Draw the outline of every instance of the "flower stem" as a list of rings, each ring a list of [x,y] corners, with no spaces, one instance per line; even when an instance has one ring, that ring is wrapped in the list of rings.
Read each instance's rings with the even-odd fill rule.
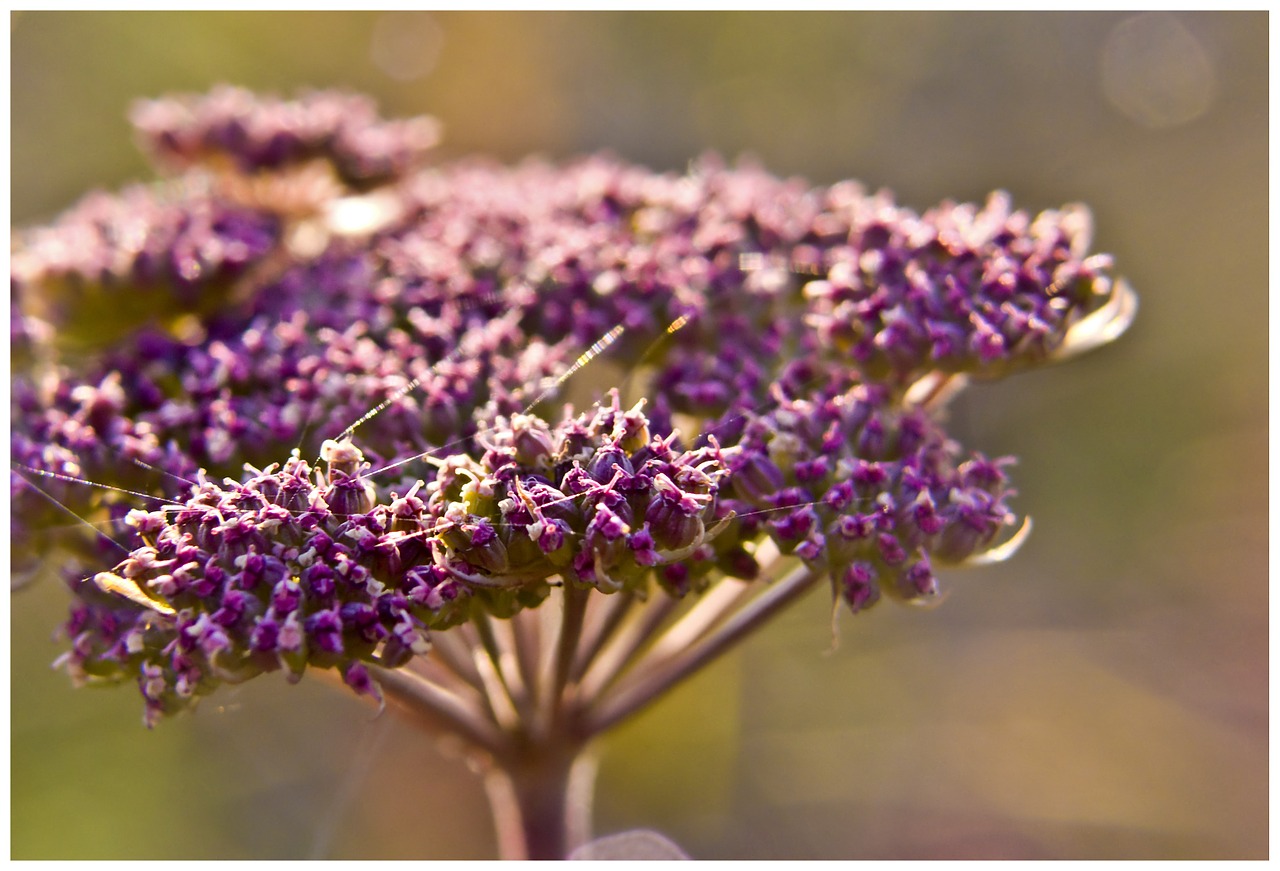
[[[725,652],[763,622],[780,612],[783,607],[806,592],[821,575],[806,566],[800,566],[783,579],[770,587],[693,644],[653,663],[647,662],[604,692],[587,719],[586,728],[591,735],[601,732],[647,705],[680,681]]]
[[[569,680],[573,663],[581,638],[588,599],[588,590],[567,583],[563,588],[563,618],[554,663],[553,681],[550,696],[554,704],[558,705]]]
[[[632,618],[596,656],[581,678],[581,696],[585,699],[595,698],[607,688],[632,662],[634,658],[679,607],[679,600],[664,596],[653,596],[646,601]]]
[[[480,673],[476,667],[473,651],[458,629],[433,633],[431,637],[432,645],[431,656],[437,659],[446,667],[478,692],[485,693],[485,686]]]
[[[493,765],[485,772],[485,784],[495,821],[500,856],[505,859],[560,860],[590,837],[591,800],[596,768],[594,755],[581,743],[571,740],[530,743],[493,759]]]
[[[443,726],[449,730],[464,737],[479,748],[491,753],[501,752],[505,746],[504,738],[489,720],[482,716],[477,704],[470,704],[463,698],[405,669],[386,669],[371,665],[370,671],[386,696],[393,702],[427,723]]]
[[[572,682],[580,682],[587,669],[594,661],[596,656],[622,623],[637,600],[636,595],[628,590],[608,596],[602,602],[597,596],[589,600],[583,639],[574,662],[570,677]]]
[[[387,697],[422,720],[440,724],[469,741],[481,761],[503,859],[561,859],[590,837],[591,796],[595,773],[594,755],[587,750],[590,739],[642,708],[723,653],[810,588],[820,576],[803,565],[744,603],[745,585],[728,584],[680,620],[667,624],[675,603],[665,599],[651,600],[623,634],[605,645],[602,638],[583,637],[588,591],[566,588],[557,642],[550,652],[548,692],[537,716],[523,706],[511,707],[524,693],[514,693],[508,679],[519,667],[527,676],[534,664],[507,661],[530,657],[541,647],[526,626],[501,639],[486,620],[470,624],[477,676],[468,674],[466,656],[450,648],[438,675],[376,668],[374,674]],[[574,686],[574,665],[582,663],[584,642],[590,653],[604,653],[589,677],[590,687]],[[618,619],[613,613],[598,630],[605,638],[612,635]],[[660,637],[637,662],[633,656],[656,636]],[[476,678],[486,692],[473,692]],[[438,681],[448,677],[452,690]]]

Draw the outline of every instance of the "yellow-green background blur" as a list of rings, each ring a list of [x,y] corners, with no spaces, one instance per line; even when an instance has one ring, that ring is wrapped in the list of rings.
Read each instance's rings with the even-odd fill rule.
[[[679,169],[704,150],[755,154],[770,170],[824,184],[854,176],[918,209],[1003,188],[1030,210],[1083,200],[1094,209],[1097,250],[1111,252],[1142,298],[1138,320],[1123,341],[1072,364],[973,389],[954,407],[954,434],[971,449],[1018,455],[1016,509],[1035,517],[1035,533],[1010,564],[942,577],[950,598],[929,612],[884,603],[861,617],[841,616],[839,650],[830,650],[830,600],[820,591],[605,742],[596,807],[597,832],[656,827],[698,858],[1265,858],[1268,849],[1267,336],[1267,14],[1000,14],[24,13],[12,17],[12,213],[15,226],[49,219],[92,186],[114,187],[147,174],[124,119],[131,99],[226,82],[287,93],[304,86],[346,86],[372,93],[388,116],[432,112],[446,124],[445,158],[481,151],[511,161],[532,152],[558,158],[601,148],[659,169]],[[309,680],[290,688],[275,674],[215,696],[196,714],[145,731],[136,690],[74,691],[49,665],[60,650],[49,637],[65,611],[65,591],[47,580],[12,596],[12,857],[17,858],[486,858],[495,847],[481,786],[453,754],[346,694]]]

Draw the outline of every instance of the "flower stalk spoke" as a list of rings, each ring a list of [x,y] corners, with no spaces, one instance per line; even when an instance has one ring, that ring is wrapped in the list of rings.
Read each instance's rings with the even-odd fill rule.
[[[589,730],[594,734],[604,731],[647,705],[681,681],[729,650],[760,625],[807,591],[822,576],[807,567],[801,566],[757,596],[711,631],[692,644],[656,661],[646,663],[610,689],[599,698],[587,720]]]
[[[508,623],[512,638],[510,648],[513,652],[521,683],[529,699],[529,707],[535,710],[545,703],[547,694],[546,681],[541,677],[542,665],[544,659],[541,640],[541,627],[543,615],[537,612],[522,611],[512,617]]]
[[[588,699],[596,698],[629,667],[670,616],[679,609],[680,602],[664,597],[653,597],[632,612],[631,619],[614,635],[613,640],[603,648],[580,682],[582,697]]]
[[[484,693],[486,689],[480,673],[476,668],[474,658],[474,651],[463,637],[461,629],[452,629],[433,633],[431,637],[432,647],[430,657],[437,660],[446,668],[475,690]]]
[[[506,742],[502,735],[475,705],[427,680],[402,669],[382,669],[375,666],[371,671],[387,697],[408,710],[412,716],[431,724],[441,725],[479,748],[492,754],[500,754],[505,751]]]
[[[650,659],[663,660],[693,644],[714,626],[727,618],[741,602],[755,594],[758,584],[726,577],[705,593],[675,622],[661,633],[650,649]]]
[[[611,596],[591,598],[588,603],[588,612],[585,619],[584,637],[574,661],[570,677],[573,683],[579,683],[602,649],[611,639],[623,623],[638,600],[634,593],[622,592]]]
[[[581,639],[589,592],[587,588],[578,588],[568,584],[563,589],[563,616],[558,637],[559,641],[555,653],[551,689],[549,697],[556,706],[553,721],[558,718],[560,701],[570,680],[572,667]]]

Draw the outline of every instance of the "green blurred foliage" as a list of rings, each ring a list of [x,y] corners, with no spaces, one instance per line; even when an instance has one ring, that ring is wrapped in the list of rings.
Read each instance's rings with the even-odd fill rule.
[[[1037,521],[1030,542],[1008,565],[943,577],[951,597],[929,613],[889,605],[839,623],[839,648],[833,652],[829,601],[819,592],[604,743],[597,806],[597,831],[657,827],[698,858],[1258,858],[1267,855],[1267,14],[721,13],[36,13],[11,17],[12,215],[16,226],[50,218],[91,187],[112,187],[147,174],[123,119],[131,99],[226,82],[274,91],[342,85],[375,94],[388,114],[432,113],[446,122],[446,157],[481,152],[511,161],[533,151],[557,158],[601,148],[660,169],[677,168],[706,149],[752,154],[775,172],[823,183],[854,176],[916,208],[1005,188],[1031,210],[1082,200],[1095,211],[1097,249],[1111,252],[1142,298],[1137,324],[1120,342],[1076,363],[973,389],[953,407],[953,434],[972,449],[1019,455],[1017,507]],[[495,849],[480,784],[454,752],[316,682],[255,681],[189,717],[145,732],[134,692],[73,691],[48,665],[59,649],[47,640],[66,607],[60,584],[49,578],[12,597],[11,844],[12,858],[485,858]]]

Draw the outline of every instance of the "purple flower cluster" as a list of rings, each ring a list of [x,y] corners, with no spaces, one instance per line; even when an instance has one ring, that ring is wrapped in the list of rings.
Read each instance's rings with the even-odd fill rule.
[[[890,403],[890,390],[878,384],[856,384],[846,389],[823,389],[806,398],[786,399],[768,414],[755,417],[745,429],[730,475],[737,501],[725,500],[735,509],[743,526],[762,527],[784,553],[792,553],[830,576],[836,589],[855,613],[877,602],[882,591],[901,600],[928,598],[939,592],[931,563],[960,563],[990,546],[1002,528],[1015,520],[1004,500],[1011,495],[1002,468],[1011,460],[989,460],[977,454],[957,463],[958,447],[932,418],[919,409],[903,409]]]
[[[200,482],[185,501],[153,511],[132,510],[124,520],[140,544],[115,568],[83,583],[68,629],[73,641],[66,663],[74,677],[138,681],[147,704],[148,722],[179,709],[223,682],[236,682],[283,667],[294,680],[308,667],[337,668],[357,691],[370,690],[365,661],[393,668],[427,649],[426,628],[451,625],[465,617],[466,593],[446,571],[431,568],[431,543],[423,533],[425,517],[405,506],[422,505],[413,495],[374,507],[372,489],[357,476],[368,467],[350,447],[330,443],[328,473],[320,475],[295,454],[282,467],[274,464],[261,471],[248,467],[244,481]],[[138,607],[119,608],[121,595]]]
[[[221,474],[234,474],[247,462],[264,465],[286,455],[308,431],[320,439],[335,437],[379,401],[390,401],[373,425],[362,430],[364,448],[385,461],[468,438],[495,416],[522,410],[533,392],[568,365],[569,344],[554,346],[526,338],[513,316],[497,317],[462,294],[445,298],[435,287],[405,288],[392,298],[370,298],[369,287],[392,282],[367,254],[337,252],[293,268],[264,288],[243,317],[207,318],[201,342],[147,328],[79,378],[69,374],[44,385],[20,376],[14,381],[15,428],[11,438],[12,459],[26,469],[95,480],[172,497],[201,467]],[[82,514],[111,494],[60,480],[48,481],[58,499]],[[418,393],[405,392],[414,380],[422,382]]]
[[[668,568],[658,579],[680,595],[678,565],[709,545],[730,517],[718,502],[719,481],[727,472],[726,462],[716,447],[679,451],[676,435],[654,436],[640,403],[624,413],[613,390],[610,403],[553,428],[534,416],[518,415],[478,439],[487,449],[479,462],[463,456],[446,463],[431,488],[429,503],[438,519],[435,527],[450,571],[467,584],[482,586],[538,583],[556,575],[609,592],[643,586],[650,568]]]
[[[326,442],[321,453],[328,470],[321,475],[295,453],[283,466],[247,467],[245,480],[199,481],[186,500],[153,511],[131,510],[124,521],[141,544],[112,570],[80,584],[83,599],[71,619],[72,649],[66,662],[74,676],[119,680],[137,676],[148,706],[148,720],[176,710],[215,686],[283,668],[296,680],[307,666],[338,669],[357,690],[366,687],[363,662],[394,668],[427,649],[426,629],[444,629],[465,619],[472,608],[505,615],[543,600],[554,577],[612,592],[641,584],[649,568],[674,565],[715,536],[728,517],[716,506],[717,482],[727,470],[715,451],[674,452],[671,438],[653,438],[640,407],[622,412],[615,393],[612,403],[553,428],[537,417],[520,415],[488,432],[481,462],[460,454],[443,461],[441,473],[423,490],[421,481],[382,502],[368,478],[370,466],[351,442]],[[120,595],[138,607],[121,609]]]
[[[282,230],[277,217],[208,195],[192,184],[132,186],[115,195],[98,192],[89,195],[50,225],[21,235],[11,257],[11,282],[24,315],[56,326],[58,342],[100,340],[102,324],[122,323],[130,326],[194,310],[210,312],[225,304],[233,282],[277,248]]]
[[[687,175],[660,174],[599,156],[556,167],[534,161],[510,168],[475,161],[410,171],[431,140],[432,121],[382,122],[363,98],[322,93],[287,102],[224,90],[142,105],[134,120],[155,155],[187,173],[163,187],[94,195],[50,226],[20,235],[13,256],[13,475],[15,538],[43,552],[66,510],[110,533],[60,548],[75,551],[71,670],[80,675],[139,681],[153,715],[176,709],[220,682],[307,664],[342,669],[353,687],[369,689],[365,663],[395,664],[421,646],[423,633],[481,613],[503,616],[539,604],[552,584],[686,596],[725,576],[759,578],[774,549],[823,573],[856,612],[885,594],[910,600],[935,594],[933,567],[982,553],[1012,521],[1004,464],[960,451],[918,385],[959,375],[993,376],[1055,356],[1074,343],[1072,331],[1116,299],[1106,257],[1088,255],[1088,225],[1078,209],[1027,216],[996,194],[985,207],[945,204],[920,216],[849,182],[823,189],[703,158]],[[296,208],[297,171],[319,159],[334,169],[336,186],[307,187],[306,208]],[[225,180],[227,164],[256,191]],[[589,409],[576,416],[561,392]]]
[[[931,370],[991,377],[1045,359],[1062,344],[1079,315],[1111,295],[1110,256],[1087,256],[1090,228],[1087,213],[1079,207],[1032,217],[1012,210],[1009,196],[1001,191],[991,196],[984,207],[947,203],[918,217],[882,197],[866,198],[853,191],[849,195],[849,241],[826,252],[825,278],[807,283],[804,292],[810,304],[809,320],[823,341],[849,355],[866,377],[894,381],[919,378]]]
[[[182,169],[192,165],[225,163],[243,173],[273,171],[314,160],[326,161],[343,181],[355,187],[374,186],[404,174],[416,166],[439,139],[439,125],[430,117],[385,121],[379,118],[373,101],[363,95],[326,91],[309,92],[292,101],[264,98],[244,89],[222,86],[205,95],[186,95],[138,102],[130,117],[146,150],[160,163]]]

